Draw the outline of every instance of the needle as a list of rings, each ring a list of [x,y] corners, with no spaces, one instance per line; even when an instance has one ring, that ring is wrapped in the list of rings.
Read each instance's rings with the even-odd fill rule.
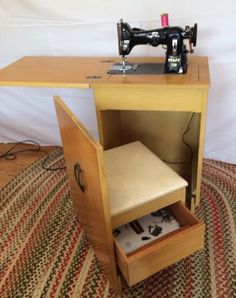
[[[125,56],[122,56],[122,69],[123,75],[125,75],[126,69],[126,65]]]

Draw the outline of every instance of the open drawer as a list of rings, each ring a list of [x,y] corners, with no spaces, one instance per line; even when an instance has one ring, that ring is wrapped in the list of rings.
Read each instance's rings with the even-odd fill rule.
[[[186,208],[182,202],[177,202],[167,207],[168,211],[171,213],[175,220],[179,223],[180,227],[174,231],[170,232],[155,240],[133,251],[126,254],[124,250],[115,237],[114,238],[117,262],[118,266],[129,284],[131,286],[142,280],[163,269],[202,248],[204,244],[204,224],[199,221],[197,217]]]

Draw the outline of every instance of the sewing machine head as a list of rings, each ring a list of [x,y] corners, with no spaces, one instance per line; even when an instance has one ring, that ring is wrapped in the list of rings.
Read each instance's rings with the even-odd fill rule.
[[[139,28],[131,28],[129,24],[120,20],[117,25],[119,53],[123,57],[122,66],[124,70],[128,69],[125,60],[125,56],[129,55],[134,46],[143,44],[147,44],[155,47],[162,44],[166,49],[166,57],[164,65],[164,73],[187,73],[187,52],[193,53],[193,46],[196,47],[197,35],[197,23],[192,27],[186,26],[184,30],[180,27],[174,26],[172,27],[168,25],[168,15],[164,14],[166,15],[162,15],[162,23],[163,27],[158,29],[146,30]],[[189,44],[189,48],[188,50],[183,40],[188,40]]]

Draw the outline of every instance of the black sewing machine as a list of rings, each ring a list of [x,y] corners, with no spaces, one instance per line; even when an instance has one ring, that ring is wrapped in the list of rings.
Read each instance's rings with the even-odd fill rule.
[[[129,24],[120,20],[117,25],[118,39],[119,53],[122,57],[122,63],[114,64],[108,73],[115,74],[128,73],[132,74],[147,73],[174,73],[181,74],[187,72],[187,52],[193,53],[193,46],[196,47],[197,35],[197,23],[192,27],[186,26],[185,29],[175,26],[168,26],[168,20],[162,19],[162,23],[163,27],[159,29],[145,30],[138,28],[131,28]],[[155,47],[161,44],[166,50],[166,55],[165,62],[161,65],[155,64],[134,64],[127,62],[125,56],[129,54],[135,45],[147,44]],[[189,51],[184,42],[186,38],[189,42]]]

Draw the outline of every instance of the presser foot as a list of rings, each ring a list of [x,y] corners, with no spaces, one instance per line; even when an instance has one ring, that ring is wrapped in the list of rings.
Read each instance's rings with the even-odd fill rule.
[[[108,73],[113,74],[121,74],[125,75],[127,73],[131,73],[136,71],[139,66],[139,64],[135,64],[133,63],[127,62],[126,57],[122,57],[122,61],[118,63],[113,64],[109,71],[108,72]]]

